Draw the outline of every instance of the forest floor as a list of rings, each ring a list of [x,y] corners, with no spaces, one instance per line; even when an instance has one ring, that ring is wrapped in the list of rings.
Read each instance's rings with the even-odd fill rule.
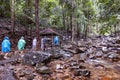
[[[51,47],[46,48],[46,51],[40,51],[42,50],[35,51],[31,49],[28,47],[23,51],[19,51],[13,46],[12,50],[11,51],[8,55],[8,59],[6,59],[4,58],[4,54],[0,54],[0,80],[120,80],[120,34],[119,32],[117,37],[117,35],[115,36],[114,34],[109,36],[95,37],[88,38],[86,41],[82,39],[81,39],[76,42],[70,42],[72,41],[62,43],[61,46],[55,46],[51,48]],[[8,31],[10,30],[5,28],[0,31],[5,31],[3,32],[2,32],[0,38],[2,42],[3,37],[4,37],[3,33]],[[19,36],[20,38],[19,32],[17,36],[18,37],[14,37],[16,40],[16,42]],[[0,24],[5,25],[6,23],[5,24],[0,20],[1,23]],[[21,31],[25,31],[26,32],[27,31],[23,30]],[[11,43],[15,44],[14,42]],[[28,39],[28,37],[25,38]]]

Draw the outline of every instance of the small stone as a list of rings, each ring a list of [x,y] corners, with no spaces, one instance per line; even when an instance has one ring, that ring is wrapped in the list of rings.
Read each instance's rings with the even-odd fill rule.
[[[86,60],[87,58],[87,54],[83,53],[81,54],[80,55],[80,60]]]
[[[107,57],[111,59],[119,57],[118,56],[118,54],[114,53],[112,53]]]
[[[38,58],[35,56],[33,56],[33,58]]]
[[[46,66],[41,66],[43,67],[36,68],[36,71],[41,74],[50,74],[51,73],[50,69]]]
[[[74,66],[78,65],[78,63],[74,61],[70,63],[70,66]]]
[[[91,59],[95,59],[95,57],[96,59],[95,54],[90,54],[89,57]]]
[[[75,76],[79,76],[90,77],[90,74],[91,72],[87,70],[81,69],[77,70],[75,70],[74,73]]]
[[[98,51],[96,54],[96,57],[102,57],[103,56],[103,52],[102,51]]]
[[[102,47],[102,51],[104,52],[108,51],[107,47]]]
[[[57,64],[56,67],[57,71],[59,69],[63,69],[63,66],[59,64]]]

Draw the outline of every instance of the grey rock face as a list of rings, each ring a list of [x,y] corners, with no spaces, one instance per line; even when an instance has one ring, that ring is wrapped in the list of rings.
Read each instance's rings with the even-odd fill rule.
[[[43,52],[39,52],[38,51],[34,52],[29,52],[25,53],[23,57],[22,56],[23,60],[22,58],[23,62],[22,60],[23,64],[27,64],[28,65],[33,66],[39,63],[48,63],[51,59],[51,54]]]

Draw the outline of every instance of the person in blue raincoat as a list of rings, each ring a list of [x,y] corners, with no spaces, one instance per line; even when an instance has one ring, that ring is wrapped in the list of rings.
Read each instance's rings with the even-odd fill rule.
[[[3,41],[2,42],[2,53],[6,53],[10,52],[10,48],[11,44],[9,40],[9,37],[5,36]]]
[[[24,39],[23,35],[19,40],[18,43],[17,48],[18,46],[18,50],[20,50],[20,51],[24,49],[26,42]]]
[[[58,36],[55,36],[54,39],[54,45],[58,45],[59,41],[59,40]]]

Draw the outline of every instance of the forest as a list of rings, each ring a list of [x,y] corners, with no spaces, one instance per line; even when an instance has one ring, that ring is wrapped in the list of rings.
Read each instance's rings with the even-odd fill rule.
[[[0,80],[120,80],[120,0],[0,0],[0,32],[1,30],[0,37]]]

